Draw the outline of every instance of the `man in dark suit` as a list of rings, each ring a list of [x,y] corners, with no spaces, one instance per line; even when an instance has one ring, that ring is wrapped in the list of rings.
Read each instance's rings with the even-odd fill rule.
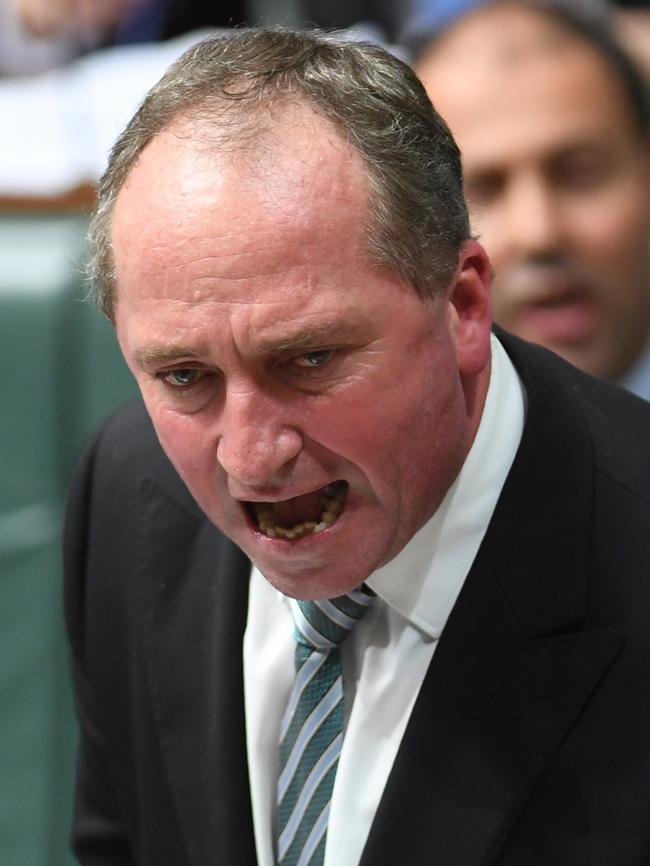
[[[642,866],[650,858],[650,724],[647,566],[650,543],[650,407],[576,371],[547,352],[491,331],[488,258],[468,232],[458,150],[409,69],[377,48],[283,31],[242,31],[191,50],[162,78],[116,145],[101,186],[91,236],[98,301],[110,318],[144,398],[110,418],[85,450],[72,483],[66,538],[66,606],[81,732],[73,845],[84,866],[212,866],[452,864]],[[315,607],[347,632],[353,622],[352,603],[370,610],[342,642],[304,653]],[[338,667],[330,691],[322,698],[314,670]],[[300,665],[294,686],[292,615],[295,619]],[[303,703],[322,702],[297,723]]]

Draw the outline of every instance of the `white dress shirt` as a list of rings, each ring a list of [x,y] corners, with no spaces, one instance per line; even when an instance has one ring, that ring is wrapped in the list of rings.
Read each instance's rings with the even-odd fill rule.
[[[620,385],[643,399],[650,401],[650,345],[648,345],[642,355],[638,358],[633,366],[618,383]]]
[[[517,373],[497,339],[492,336],[492,370],[486,402],[477,435],[463,467],[435,515],[391,562],[374,572],[366,581],[378,596],[371,610],[342,646],[346,731],[334,786],[326,846],[325,866],[357,866],[415,701],[443,629],[478,550],[521,439],[524,416],[524,396]],[[254,566],[251,577],[248,619],[244,643],[246,730],[255,839],[259,866],[274,866],[275,789],[278,770],[278,732],[295,673],[293,627],[288,600],[270,585]]]

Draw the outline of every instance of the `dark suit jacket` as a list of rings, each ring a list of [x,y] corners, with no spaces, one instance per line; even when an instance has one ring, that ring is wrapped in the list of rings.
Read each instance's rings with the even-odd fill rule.
[[[543,350],[503,338],[528,392],[527,418],[521,445],[482,545],[433,658],[373,824],[360,866],[649,866],[650,857],[650,405],[581,374]],[[247,612],[248,561],[203,516],[159,448],[142,406],[134,403],[108,420],[82,456],[72,483],[66,539],[66,606],[81,727],[74,843],[82,864],[101,866],[255,866],[245,745],[242,676],[242,638]]]

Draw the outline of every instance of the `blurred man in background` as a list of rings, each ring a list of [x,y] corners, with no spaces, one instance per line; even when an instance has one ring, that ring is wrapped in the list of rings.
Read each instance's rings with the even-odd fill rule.
[[[512,2],[483,4],[449,26],[421,50],[415,66],[437,108],[448,122],[463,152],[466,190],[472,211],[473,227],[487,248],[495,270],[493,293],[496,321],[524,338],[544,344],[581,368],[650,398],[650,292],[648,244],[650,220],[647,95],[640,75],[602,29],[558,8]]]

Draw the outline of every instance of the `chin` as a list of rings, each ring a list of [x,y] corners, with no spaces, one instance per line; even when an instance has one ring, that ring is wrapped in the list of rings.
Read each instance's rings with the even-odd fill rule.
[[[374,571],[376,566],[370,563],[365,565],[357,560],[350,564],[346,556],[342,562],[327,563],[319,566],[313,562],[305,562],[301,568],[297,562],[288,567],[266,560],[253,561],[268,582],[284,595],[303,600],[311,600],[333,598],[346,594],[361,585],[368,576]]]

